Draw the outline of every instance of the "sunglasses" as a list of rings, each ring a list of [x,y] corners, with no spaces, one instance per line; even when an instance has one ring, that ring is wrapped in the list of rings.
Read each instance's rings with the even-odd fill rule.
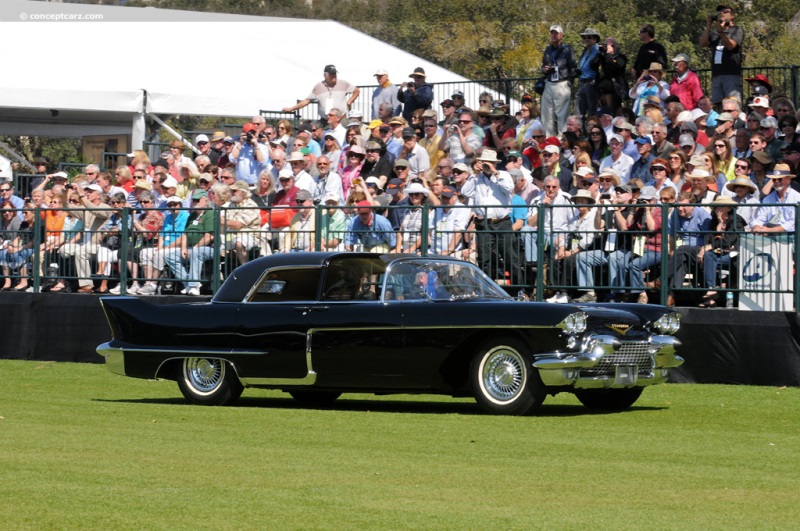
[[[462,124],[469,124],[473,122],[470,120],[459,120],[459,123]]]
[[[607,182],[612,182],[612,179],[610,178],[597,178],[598,182],[609,183]]]
[[[597,131],[592,131],[590,134],[590,136],[601,136],[601,132]]]
[[[744,169],[748,169],[749,167],[749,165],[747,164],[736,164],[735,167],[737,168]]]
[[[148,204],[152,204],[153,202],[149,200],[144,200],[140,201],[140,204],[144,205]]]
[[[532,138],[539,139],[539,138],[543,138],[546,136],[544,135],[532,135]]]
[[[724,149],[726,146],[723,144],[715,144],[715,148],[718,149]]]

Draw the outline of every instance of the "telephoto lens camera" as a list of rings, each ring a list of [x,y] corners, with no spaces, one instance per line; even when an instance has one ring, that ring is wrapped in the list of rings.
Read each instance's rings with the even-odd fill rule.
[[[407,88],[415,88],[415,82],[412,81],[407,83]]]

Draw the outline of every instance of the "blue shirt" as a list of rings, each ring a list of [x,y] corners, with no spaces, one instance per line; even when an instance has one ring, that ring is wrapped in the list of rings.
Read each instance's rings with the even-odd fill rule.
[[[268,168],[269,150],[265,145],[259,143],[259,150],[261,151],[263,162],[258,162],[255,158],[253,148],[251,144],[245,143],[241,148],[238,159],[231,161],[236,163],[236,170],[238,179],[244,180],[249,184],[253,185],[257,183],[258,175],[264,170]]]
[[[189,216],[188,210],[181,210],[176,216],[170,211],[165,217],[164,223],[161,234],[164,241],[164,245],[167,246],[178,239],[184,233]]]
[[[670,234],[674,236],[676,240],[683,239],[683,245],[696,246],[704,245],[705,233],[710,230],[711,216],[705,209],[695,206],[691,216],[688,218],[681,217],[678,213],[677,207],[670,218],[668,229]]]
[[[357,242],[364,244],[365,251],[380,244],[387,244],[391,250],[396,246],[396,235],[387,218],[381,215],[372,213],[373,219],[371,225],[367,226],[362,223],[359,216],[353,217],[350,221],[345,239],[346,246],[351,246]]]
[[[764,206],[760,206],[751,222],[751,226],[759,226],[768,227],[782,226],[785,232],[794,232],[795,226],[795,212],[796,204],[800,202],[800,193],[790,187],[787,191],[783,201],[780,200],[776,191],[772,192],[766,196],[761,201]],[[772,204],[775,206],[766,206]]]
[[[510,214],[510,218],[512,225],[517,221],[521,219],[523,220],[527,220],[527,215],[529,206],[521,196],[517,194],[515,194],[512,199],[511,203],[512,205],[512,209]]]
[[[594,44],[588,49],[584,49],[579,61],[579,80],[591,80],[596,78],[597,72],[589,66],[592,60],[598,54],[598,45]]]

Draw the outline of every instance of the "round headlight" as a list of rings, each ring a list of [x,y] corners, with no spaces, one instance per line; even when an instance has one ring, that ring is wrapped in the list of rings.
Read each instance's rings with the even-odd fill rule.
[[[677,333],[680,327],[680,313],[667,313],[657,320],[654,324],[660,333],[671,335]]]
[[[568,315],[561,323],[562,328],[569,334],[580,334],[586,330],[587,322],[587,314],[584,312],[575,312],[575,313]]]

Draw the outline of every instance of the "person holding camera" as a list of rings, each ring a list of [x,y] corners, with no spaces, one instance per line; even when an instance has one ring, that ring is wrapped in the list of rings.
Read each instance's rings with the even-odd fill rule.
[[[662,102],[670,96],[670,91],[669,84],[662,80],[663,72],[663,68],[661,64],[657,62],[652,62],[648,70],[645,70],[628,93],[629,97],[634,100],[633,112],[638,116],[644,116],[644,105],[649,96],[657,96]]]
[[[621,52],[617,39],[608,36],[603,44],[599,46],[598,52],[591,62],[592,68],[597,71],[597,90],[600,106],[609,110],[611,114],[615,114],[627,97],[628,89],[626,78],[627,56]]]
[[[475,120],[474,114],[470,112],[462,113],[458,116],[458,125],[450,125],[445,129],[445,133],[441,138],[438,148],[448,154],[448,157],[456,163],[462,163],[469,164],[476,152],[482,145],[483,143],[480,137],[474,133],[473,128]]]
[[[721,4],[716,9],[717,13],[707,17],[705,29],[701,35],[699,41],[699,46],[712,48],[711,74],[712,78],[711,102],[716,105],[721,103],[726,96],[736,96],[741,102],[743,91],[742,68],[742,53],[741,48],[744,34],[742,28],[735,24],[735,10],[731,5]]]
[[[429,109],[433,100],[433,96],[432,85],[426,82],[426,73],[422,67],[418,67],[408,76],[414,80],[402,84],[397,95],[398,100],[405,105],[401,114],[407,122],[411,123],[411,117],[415,110],[420,109]]]
[[[541,99],[542,122],[547,136],[556,136],[560,132],[566,130],[566,124],[571,96],[571,82],[578,71],[578,67],[573,49],[570,45],[563,43],[563,30],[560,24],[555,24],[550,27],[550,45],[544,50],[541,70],[545,80],[545,86]]]
[[[251,185],[256,185],[258,176],[263,170],[268,169],[269,149],[267,145],[261,142],[266,141],[266,135],[262,134],[258,134],[256,125],[252,123],[247,123],[243,125],[242,133],[239,138],[229,156],[231,163],[236,164],[236,172],[238,177]]]

